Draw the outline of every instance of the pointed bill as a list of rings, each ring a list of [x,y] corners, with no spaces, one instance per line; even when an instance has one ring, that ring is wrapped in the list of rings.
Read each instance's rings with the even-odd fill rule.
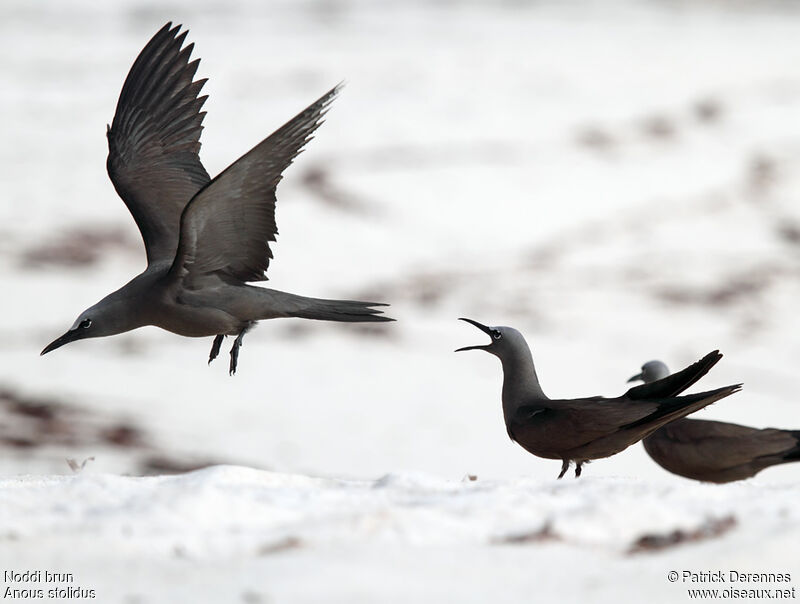
[[[458,319],[464,321],[473,325],[485,333],[491,336],[491,328],[471,319],[461,317],[463,318]],[[473,346],[469,346],[460,348],[455,350],[455,352],[471,350],[488,350],[489,345],[477,345]]]
[[[48,345],[41,351],[40,356],[44,355],[62,346],[78,339],[78,335],[79,333],[77,329],[71,329]]]

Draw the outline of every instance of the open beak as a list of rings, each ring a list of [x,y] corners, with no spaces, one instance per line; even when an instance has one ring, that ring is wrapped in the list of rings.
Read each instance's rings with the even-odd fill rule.
[[[636,381],[643,381],[643,372],[640,372],[640,373],[633,376],[627,380],[627,384],[628,383]]]
[[[476,321],[466,318],[460,318],[458,319],[469,323],[473,325],[491,337],[491,328],[488,327]],[[455,352],[470,350],[487,350],[490,348],[491,344],[489,345],[480,345],[464,347],[455,350]]]
[[[44,348],[40,354],[40,356],[48,353],[54,350],[79,338],[78,337],[79,332],[76,328],[67,332],[63,335],[52,342]]]

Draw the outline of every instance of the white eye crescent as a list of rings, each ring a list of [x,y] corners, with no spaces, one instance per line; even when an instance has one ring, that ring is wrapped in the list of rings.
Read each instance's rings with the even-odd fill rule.
[[[85,319],[80,323],[79,327],[84,329],[90,327],[92,323],[91,319]]]
[[[498,340],[502,338],[502,336],[501,332],[497,331],[495,331],[492,333],[492,337],[496,340]]]

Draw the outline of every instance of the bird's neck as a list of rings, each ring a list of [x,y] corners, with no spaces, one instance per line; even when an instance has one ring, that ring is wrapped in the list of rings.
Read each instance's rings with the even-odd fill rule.
[[[527,348],[512,358],[501,358],[504,375],[502,394],[502,399],[504,414],[507,418],[512,416],[520,406],[534,403],[538,400],[549,400],[542,390],[536,372],[531,352]]]
[[[156,297],[147,295],[153,292],[152,286],[140,275],[121,288],[113,292],[97,303],[94,307],[100,307],[104,310],[103,331],[100,335],[113,335],[129,331],[147,325],[155,324],[148,315],[155,309]]]

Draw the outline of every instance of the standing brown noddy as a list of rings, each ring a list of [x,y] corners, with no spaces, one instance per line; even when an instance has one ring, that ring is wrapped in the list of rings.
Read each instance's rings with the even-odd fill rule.
[[[800,461],[800,430],[758,429],[726,422],[683,418],[674,421],[657,430],[643,440],[644,448],[653,460],[668,471],[684,477],[706,482],[721,483],[731,482],[752,477],[765,468],[775,465]],[[627,382],[640,381],[651,383],[669,375],[669,369],[662,361],[650,361],[642,366],[640,373],[631,377]]]
[[[474,349],[487,351],[500,359],[503,370],[502,406],[508,435],[530,453],[543,458],[563,460],[559,479],[563,478],[571,462],[576,462],[575,477],[580,476],[582,464],[592,460],[612,456],[645,437],[664,424],[689,414],[740,390],[741,383],[706,392],[682,396],[677,396],[706,374],[723,356],[716,350],[682,371],[664,379],[632,388],[618,398],[594,397],[556,400],[550,399],[543,393],[536,373],[530,349],[521,333],[514,328],[502,326],[489,327],[470,319],[461,318],[491,336],[491,344],[460,348],[455,352]]]
[[[187,32],[168,22],[149,42],[136,59],[123,85],[113,122],[107,131],[109,150],[107,169],[113,184],[138,225],[146,248],[147,268],[143,273],[81,314],[69,331],[48,345],[41,354],[80,339],[113,335],[151,324],[180,335],[192,337],[215,336],[208,362],[216,358],[225,335],[236,335],[230,354],[230,374],[234,375],[244,334],[260,320],[285,317],[351,322],[392,321],[373,307],[387,304],[359,301],[315,299],[246,284],[264,279],[272,254],[268,243],[276,239],[275,192],[284,171],[311,138],[341,86],[336,86],[211,180],[198,157],[204,112],[200,111],[208,96],[197,97],[206,80],[193,80],[200,59],[189,61],[194,44],[182,48]]]

